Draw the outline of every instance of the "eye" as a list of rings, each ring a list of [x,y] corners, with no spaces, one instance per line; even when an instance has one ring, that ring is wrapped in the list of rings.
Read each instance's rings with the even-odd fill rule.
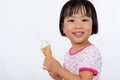
[[[90,20],[87,19],[83,19],[82,22],[86,22]]]
[[[71,19],[69,20],[67,21],[69,22],[75,22],[75,20]]]

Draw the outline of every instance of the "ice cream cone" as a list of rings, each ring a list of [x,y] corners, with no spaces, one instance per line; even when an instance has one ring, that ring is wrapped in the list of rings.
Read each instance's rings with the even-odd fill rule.
[[[47,41],[42,41],[41,45],[41,49],[43,53],[45,56],[45,57],[49,58],[47,57],[52,57],[52,53],[49,42]]]

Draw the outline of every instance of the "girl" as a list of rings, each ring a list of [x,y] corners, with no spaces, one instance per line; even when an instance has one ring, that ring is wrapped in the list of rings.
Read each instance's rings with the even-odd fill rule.
[[[46,58],[43,65],[44,65],[43,69],[48,71],[51,77],[55,80],[100,80],[100,74],[102,61],[101,58],[100,53],[96,46],[94,45],[88,40],[90,36],[97,33],[98,31],[98,24],[96,11],[93,5],[90,1],[86,0],[69,0],[63,7],[61,11],[60,17],[60,21],[59,26],[61,35],[66,37],[71,40],[70,41],[72,45],[72,47],[66,52],[64,60],[63,66],[54,58]]]

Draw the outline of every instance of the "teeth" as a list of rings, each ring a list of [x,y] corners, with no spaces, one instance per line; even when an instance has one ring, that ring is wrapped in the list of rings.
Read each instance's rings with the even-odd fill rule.
[[[73,32],[74,36],[79,37],[80,37],[85,33],[83,32]]]
[[[73,34],[83,34],[85,32],[73,32]]]

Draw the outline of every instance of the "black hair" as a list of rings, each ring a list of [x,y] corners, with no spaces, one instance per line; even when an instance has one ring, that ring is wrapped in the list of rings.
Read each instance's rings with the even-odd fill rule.
[[[62,25],[64,21],[65,17],[72,16],[73,14],[77,14],[77,13],[81,12],[81,14],[92,18],[92,31],[91,35],[94,34],[98,33],[98,25],[97,14],[94,6],[90,1],[86,0],[68,0],[70,1],[66,2],[66,5],[65,3],[61,10],[60,16],[59,25],[60,32],[62,36],[66,36],[63,32],[63,25]]]

